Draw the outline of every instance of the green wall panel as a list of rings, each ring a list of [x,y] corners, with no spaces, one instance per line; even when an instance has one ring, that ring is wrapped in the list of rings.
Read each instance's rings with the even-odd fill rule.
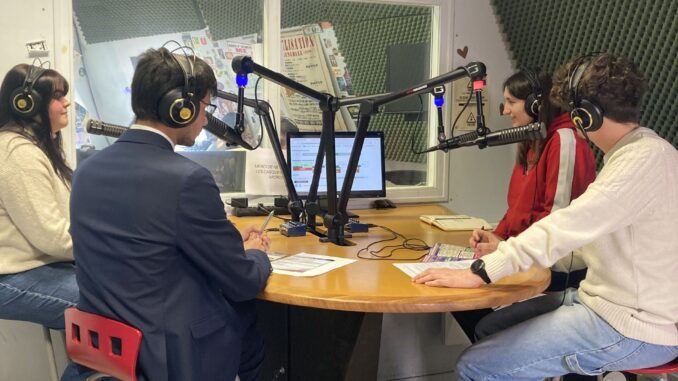
[[[638,63],[648,81],[648,91],[643,102],[641,124],[655,130],[674,145],[678,146],[678,108],[675,103],[678,98],[678,22],[678,0],[491,0],[517,67],[530,66],[539,66],[551,72],[569,60],[585,53],[606,51],[627,56]],[[598,157],[600,165],[601,155],[599,151]]]

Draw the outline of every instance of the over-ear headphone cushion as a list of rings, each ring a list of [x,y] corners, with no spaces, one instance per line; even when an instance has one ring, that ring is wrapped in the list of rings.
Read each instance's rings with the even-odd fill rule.
[[[526,98],[524,107],[527,114],[533,118],[537,118],[542,107],[541,102],[538,98],[535,93],[530,93]]]
[[[588,132],[597,131],[602,126],[603,118],[603,112],[597,105],[585,99],[581,99],[579,103],[579,107],[574,108],[571,112],[571,119],[573,123]]]
[[[174,88],[166,93],[161,99],[158,106],[159,118],[167,125],[171,127],[183,127],[193,122],[197,116],[197,108],[193,99],[189,97],[184,97],[181,88]]]
[[[11,109],[17,116],[24,117],[34,117],[38,112],[42,103],[42,98],[36,90],[32,88],[28,90],[25,85],[16,89],[10,94]]]

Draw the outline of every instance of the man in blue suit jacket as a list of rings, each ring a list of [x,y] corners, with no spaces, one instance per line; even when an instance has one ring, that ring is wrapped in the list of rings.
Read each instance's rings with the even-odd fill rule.
[[[239,232],[227,218],[214,180],[208,170],[173,151],[174,144],[191,146],[205,124],[211,96],[216,92],[216,80],[211,68],[202,59],[172,53],[163,48],[156,50],[150,49],[140,56],[132,83],[132,105],[137,122],[112,145],[83,163],[76,172],[72,186],[71,209],[71,226],[81,299],[78,308],[125,322],[140,329],[143,334],[138,370],[143,379],[151,381],[232,381],[238,373],[243,381],[257,379],[263,359],[263,341],[255,329],[254,298],[264,287],[272,269],[267,256],[268,238],[253,227]]]

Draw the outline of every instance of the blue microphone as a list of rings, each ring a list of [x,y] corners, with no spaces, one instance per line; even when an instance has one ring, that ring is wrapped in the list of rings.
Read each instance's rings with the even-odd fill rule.
[[[243,111],[244,105],[244,96],[245,88],[248,82],[247,74],[241,73],[236,74],[236,83],[238,87],[237,102],[237,108],[235,124],[235,128],[238,133],[242,134],[245,128],[244,123],[244,115]]]

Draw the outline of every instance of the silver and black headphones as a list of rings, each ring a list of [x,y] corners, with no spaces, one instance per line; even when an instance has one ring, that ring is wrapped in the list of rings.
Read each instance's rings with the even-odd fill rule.
[[[34,88],[34,86],[37,81],[47,69],[43,68],[44,63],[40,61],[40,66],[36,66],[34,61],[32,65],[30,65],[23,83],[21,86],[13,91],[10,96],[10,106],[13,113],[17,116],[26,118],[30,118],[36,115],[42,107],[43,102],[42,97]],[[48,64],[50,62],[44,62]]]
[[[194,75],[195,55],[192,48],[184,46],[173,40],[164,43],[163,48],[170,43],[175,43],[178,47],[170,51],[170,55],[179,67],[183,74],[184,78],[184,85],[171,89],[161,96],[158,105],[158,118],[169,127],[178,128],[186,127],[194,121],[198,114],[198,106],[199,100],[195,99],[196,95],[196,81]],[[188,66],[188,70],[173,53],[180,49],[184,54]],[[188,50],[191,52],[192,60],[186,52]]]
[[[594,102],[588,99],[579,97],[579,83],[585,72],[593,59],[602,53],[594,53],[585,55],[576,59],[568,75],[569,91],[570,97],[569,102],[570,110],[570,117],[573,124],[586,133],[596,131],[601,127],[603,122],[604,110]]]

